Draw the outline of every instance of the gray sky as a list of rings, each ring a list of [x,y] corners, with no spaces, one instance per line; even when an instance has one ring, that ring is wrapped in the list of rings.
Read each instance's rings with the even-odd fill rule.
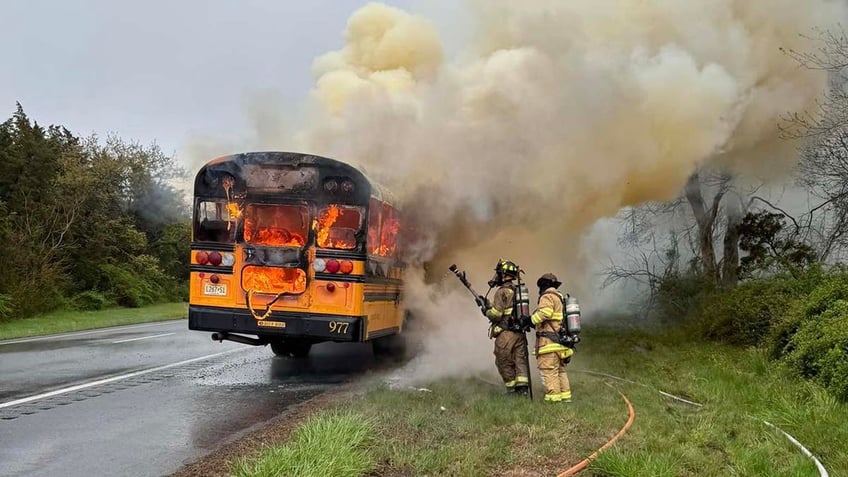
[[[298,104],[312,85],[311,62],[317,55],[341,47],[345,20],[366,0],[216,0],[142,1],[88,0],[71,2],[39,0],[0,0],[0,17],[4,20],[0,35],[0,118],[9,118],[18,100],[28,114],[43,124],[63,124],[79,135],[114,133],[146,143],[157,141],[167,153],[176,152],[193,135],[222,135],[243,133],[250,126],[244,110],[247,95],[272,90],[283,103]],[[420,0],[388,0],[383,3],[439,15],[434,3]]]

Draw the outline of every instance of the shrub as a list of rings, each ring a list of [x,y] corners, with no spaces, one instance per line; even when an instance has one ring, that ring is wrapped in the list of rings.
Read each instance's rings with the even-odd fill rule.
[[[94,311],[103,309],[113,304],[105,294],[95,291],[86,291],[75,296],[72,300],[72,304],[76,309],[86,311]]]
[[[703,300],[699,313],[698,321],[702,334],[709,338],[739,345],[757,346],[766,341],[772,324],[780,320],[790,306],[796,292],[796,285],[793,280],[780,277],[776,277],[741,284],[734,289],[712,293]]]
[[[848,300],[837,300],[830,303],[829,307],[818,316],[806,318],[800,325],[797,332],[791,338],[785,350],[784,361],[802,376],[816,380],[840,399],[848,402]],[[820,294],[817,299],[822,299]]]
[[[714,287],[700,274],[696,272],[688,272],[686,273],[671,273],[663,277],[659,281],[657,293],[657,310],[662,318],[669,321],[678,321],[692,315],[693,310],[698,310],[705,296],[709,295]]]
[[[0,319],[6,318],[11,315],[12,307],[12,299],[10,295],[0,294]]]

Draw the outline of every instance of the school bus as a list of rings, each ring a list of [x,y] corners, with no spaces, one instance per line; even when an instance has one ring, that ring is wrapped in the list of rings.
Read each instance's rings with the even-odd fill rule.
[[[374,342],[375,352],[401,352],[406,313],[403,302],[403,273],[406,266],[400,258],[399,235],[402,218],[391,194],[355,167],[329,158],[289,152],[253,152],[223,156],[209,162],[197,173],[194,184],[189,316],[188,329],[211,332],[213,341],[228,340],[250,345],[269,345],[277,356],[305,357],[313,344],[323,342]]]

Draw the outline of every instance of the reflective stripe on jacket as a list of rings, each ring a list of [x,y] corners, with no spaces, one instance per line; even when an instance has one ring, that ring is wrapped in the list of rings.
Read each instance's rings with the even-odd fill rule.
[[[510,285],[505,285],[497,289],[492,300],[491,307],[486,310],[486,315],[492,323],[503,330],[508,329],[508,319],[512,316],[515,296],[514,291]]]
[[[563,319],[563,313],[562,294],[554,288],[547,288],[540,297],[537,308],[531,316],[531,321],[536,327],[537,333],[542,332],[557,333]],[[536,349],[535,354],[539,355],[557,352],[560,352],[563,359],[573,354],[572,350],[548,338],[537,335]]]

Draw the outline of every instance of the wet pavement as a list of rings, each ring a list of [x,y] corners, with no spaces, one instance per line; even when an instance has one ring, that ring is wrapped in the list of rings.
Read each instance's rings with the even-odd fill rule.
[[[173,322],[59,336],[45,339],[0,342],[0,476],[115,476],[156,476],[168,474],[206,454],[237,435],[279,414],[286,408],[377,368],[369,344],[317,344],[306,359],[275,358],[268,347],[252,347],[226,342],[211,342],[208,333],[188,331],[185,319]]]

